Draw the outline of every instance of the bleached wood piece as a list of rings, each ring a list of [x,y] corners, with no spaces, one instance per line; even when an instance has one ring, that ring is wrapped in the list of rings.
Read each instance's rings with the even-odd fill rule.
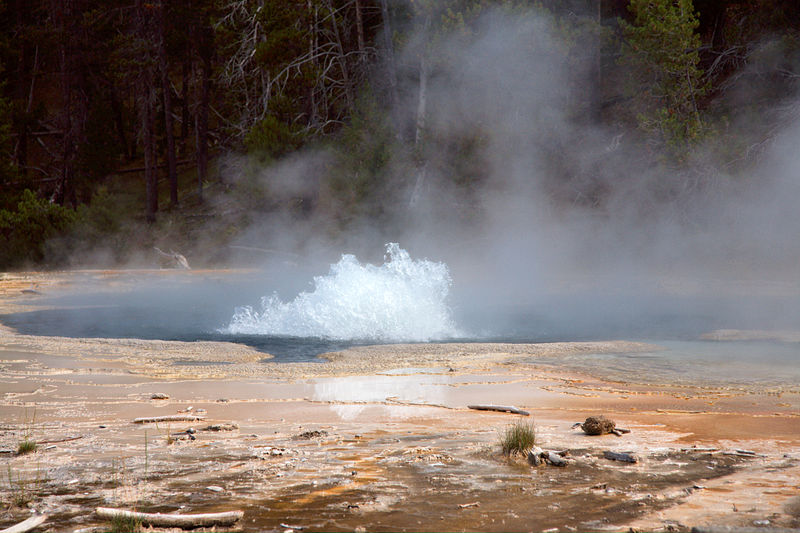
[[[563,467],[567,465],[567,461],[557,453],[552,451],[546,451],[544,457],[547,462],[554,466]]]
[[[513,406],[490,405],[479,404],[481,405],[468,405],[468,409],[480,410],[495,411],[502,412],[506,412],[528,416],[530,415],[530,413]]]
[[[15,525],[0,531],[0,533],[25,533],[34,529],[46,521],[48,515],[35,515]]]
[[[197,421],[202,420],[205,418],[199,415],[178,414],[176,415],[168,415],[134,418],[133,423],[139,424],[148,423],[168,422]]]
[[[144,525],[150,525],[156,527],[168,527],[189,528],[221,526],[228,526],[232,525],[243,517],[243,511],[234,511],[218,513],[190,514],[147,513],[130,511],[122,509],[104,508],[96,508],[96,513],[100,518],[112,519],[118,517],[139,521]]]

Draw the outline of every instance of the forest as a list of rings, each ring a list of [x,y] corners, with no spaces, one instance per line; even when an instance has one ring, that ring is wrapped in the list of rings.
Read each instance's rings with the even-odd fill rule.
[[[647,217],[664,205],[686,225],[700,224],[692,205],[729,186],[751,186],[762,156],[781,130],[798,118],[797,91],[800,74],[800,4],[794,0],[18,0],[0,1],[0,269],[152,264],[154,247],[182,252],[193,266],[259,260],[275,246],[287,252],[309,244],[309,236],[343,242],[356,231],[380,239],[421,230],[421,219],[440,228],[483,225],[498,190],[541,199],[556,213],[567,209],[604,217],[625,197],[635,199],[639,216]],[[288,228],[304,228],[292,242],[277,238]]]

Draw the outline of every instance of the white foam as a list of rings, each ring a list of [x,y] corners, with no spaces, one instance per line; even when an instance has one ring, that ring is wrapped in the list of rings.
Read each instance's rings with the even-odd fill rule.
[[[259,311],[250,306],[237,308],[225,333],[276,336],[316,337],[340,340],[362,340],[386,342],[406,342],[440,340],[459,336],[446,301],[452,281],[447,266],[443,263],[425,259],[412,260],[407,252],[393,242],[386,245],[385,263],[381,265],[361,264],[355,256],[346,253],[337,263],[332,265],[327,275],[315,277],[312,291],[299,293],[292,301],[282,302],[276,294],[262,297]]]

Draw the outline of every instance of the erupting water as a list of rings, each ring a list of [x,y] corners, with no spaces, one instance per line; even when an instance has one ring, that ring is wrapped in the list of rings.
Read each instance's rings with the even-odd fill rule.
[[[394,243],[386,245],[385,263],[380,266],[360,263],[354,255],[344,254],[337,264],[332,265],[327,275],[315,277],[313,291],[300,293],[291,302],[283,302],[275,295],[262,297],[259,311],[249,306],[237,308],[228,327],[221,331],[230,334],[307,337],[315,337],[340,340],[362,340],[386,342],[420,342],[451,338],[459,335],[446,302],[451,282],[449,271],[444,263],[425,260],[412,260],[407,252]]]

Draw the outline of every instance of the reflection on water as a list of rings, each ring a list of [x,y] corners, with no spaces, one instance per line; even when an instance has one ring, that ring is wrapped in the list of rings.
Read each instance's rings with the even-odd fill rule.
[[[314,383],[313,401],[332,402],[331,409],[344,420],[351,420],[359,416],[367,407],[374,408],[376,403],[391,418],[408,418],[417,412],[415,408],[403,404],[441,404],[445,402],[449,380],[447,376],[416,374],[409,376],[352,376],[321,380]]]

